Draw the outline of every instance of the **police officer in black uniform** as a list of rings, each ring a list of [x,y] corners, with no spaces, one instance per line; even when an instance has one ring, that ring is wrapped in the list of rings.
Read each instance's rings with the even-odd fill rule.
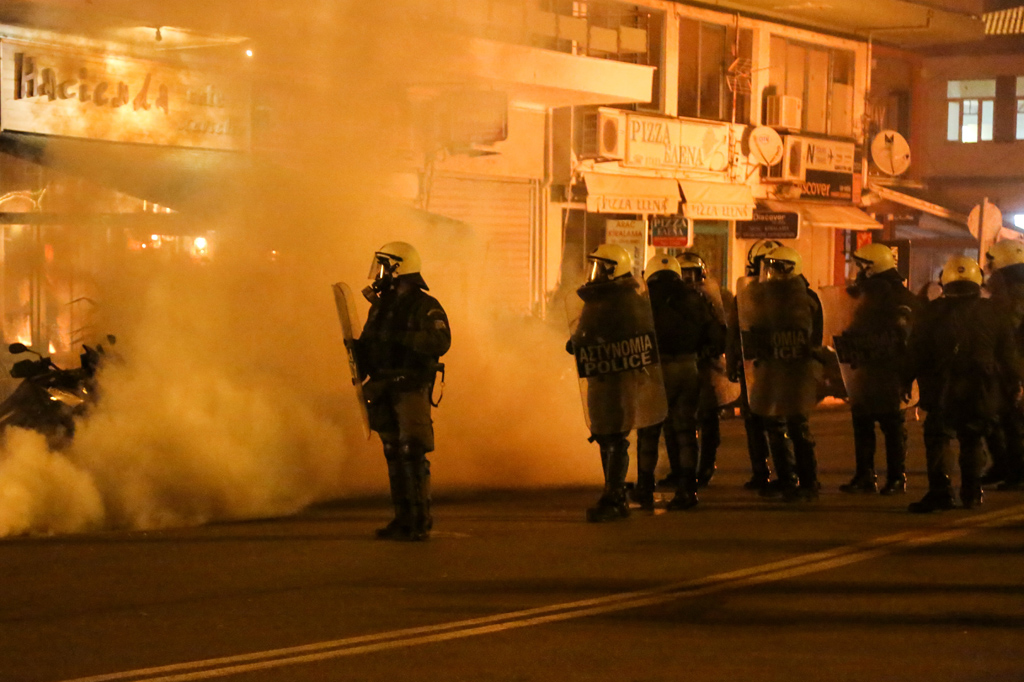
[[[987,284],[993,300],[998,306],[1002,314],[1009,319],[1014,330],[1016,347],[1019,355],[1024,358],[1024,242],[1016,240],[1004,240],[992,244],[986,255],[986,268],[989,273]],[[999,426],[987,441],[993,461],[992,465],[983,477],[983,485],[997,485],[997,490],[1024,490],[1024,414],[1014,396],[1005,396],[999,418]]]
[[[670,510],[688,510],[697,504],[697,469],[698,461],[697,416],[700,392],[698,356],[709,354],[708,348],[721,348],[724,330],[715,323],[710,305],[692,283],[683,282],[680,262],[668,255],[656,255],[648,261],[644,273],[651,299],[669,414],[666,423],[671,422],[673,436],[679,451],[679,471],[674,498],[667,504]],[[662,423],[638,429],[637,453],[638,475],[633,498],[643,509],[654,509],[655,470]]]
[[[587,282],[576,291],[584,305],[565,349],[576,356],[578,372],[585,387],[584,404],[593,441],[599,446],[605,482],[604,489],[596,505],[587,510],[588,522],[604,522],[628,518],[629,512],[625,483],[629,463],[627,435],[633,429],[664,421],[666,411],[665,392],[656,343],[655,326],[650,303],[640,292],[640,284],[633,276],[633,257],[620,245],[603,244],[587,257],[591,265]]]
[[[965,256],[955,256],[946,261],[940,277],[944,295],[925,306],[911,333],[906,384],[916,378],[920,392],[920,407],[927,411],[924,428],[929,490],[922,499],[908,506],[911,513],[924,513],[954,508],[955,500],[951,479],[953,466],[950,442],[954,436],[959,440],[960,496],[963,507],[972,508],[982,504],[983,494],[981,478],[985,462],[983,439],[991,433],[1007,395],[1019,396],[1021,373],[1011,323],[1000,311],[997,303],[981,297],[982,274],[977,262]]]
[[[886,457],[886,483],[880,492],[884,495],[900,494],[906,491],[905,463],[907,448],[907,435],[904,410],[901,400],[905,392],[902,382],[907,344],[914,313],[920,306],[920,300],[906,289],[889,246],[873,243],[858,249],[852,256],[858,270],[853,286],[847,288],[844,304],[851,307],[852,318],[849,325],[835,341],[850,398],[855,452],[855,474],[849,482],[839,487],[845,493],[878,493],[874,463],[876,446],[875,423],[879,424],[884,438]]]
[[[379,434],[385,455],[395,516],[391,522],[376,532],[377,538],[416,541],[427,540],[432,526],[430,487],[430,464],[425,455],[434,450],[434,436],[431,416],[432,393],[437,371],[441,370],[438,360],[450,348],[451,334],[446,313],[438,301],[427,293],[427,285],[420,273],[421,261],[416,249],[403,241],[384,244],[375,254],[371,274],[374,282],[362,292],[371,303],[368,319],[355,346],[358,367],[369,379],[364,385],[371,428]]]
[[[769,460],[770,453],[763,418],[750,410],[741,346],[740,332],[736,300],[734,298],[732,304],[727,310],[726,364],[729,378],[741,384],[740,407],[743,418],[749,458],[751,465],[751,478],[742,486],[746,489],[759,491],[769,486],[771,476]],[[773,249],[783,245],[778,241],[762,239],[755,242],[748,251],[744,277],[739,278],[737,282],[737,294],[750,283],[758,281],[764,256]]]
[[[737,295],[749,403],[752,411],[763,419],[778,485],[762,488],[760,492],[767,497],[782,497],[785,501],[817,500],[819,489],[814,441],[809,428],[808,414],[817,401],[817,378],[821,371],[821,360],[823,327],[820,301],[810,289],[802,273],[802,257],[791,247],[779,246],[765,254],[759,282],[750,284]]]

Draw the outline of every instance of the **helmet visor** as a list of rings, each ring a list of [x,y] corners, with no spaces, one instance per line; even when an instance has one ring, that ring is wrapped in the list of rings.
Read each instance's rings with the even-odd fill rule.
[[[762,262],[760,277],[760,281],[764,282],[766,281],[785,280],[794,278],[795,264],[791,261],[771,259],[766,257]]]
[[[391,276],[398,267],[398,263],[392,259],[389,255],[383,253],[377,252],[374,256],[367,279],[378,281],[387,277]]]
[[[854,256],[851,258],[851,278],[858,279],[862,279],[871,276],[874,263],[870,260]]]
[[[684,282],[692,284],[697,284],[703,280],[702,271],[698,268],[683,268],[681,271],[681,277]]]
[[[617,264],[614,260],[590,256],[588,259],[590,262],[590,267],[587,278],[587,283],[610,281],[612,278]]]

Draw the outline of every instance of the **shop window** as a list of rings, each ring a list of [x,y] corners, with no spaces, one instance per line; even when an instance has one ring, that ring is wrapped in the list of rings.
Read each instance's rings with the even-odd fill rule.
[[[947,141],[967,143],[976,143],[980,141],[993,141],[996,88],[996,79],[985,80],[951,81],[947,82]]]
[[[680,18],[678,115],[682,116],[724,121],[733,120],[744,122],[748,121],[752,43],[752,31],[692,19]]]
[[[768,110],[783,111],[792,116],[798,106],[800,130],[842,137],[853,137],[853,120],[855,55],[852,51],[835,49],[793,41],[779,36],[772,36],[770,46],[769,86],[765,92],[765,98],[776,97],[785,98],[784,105],[769,107],[766,100],[764,109],[767,115]],[[796,120],[778,121],[765,120],[768,125],[794,125]]]

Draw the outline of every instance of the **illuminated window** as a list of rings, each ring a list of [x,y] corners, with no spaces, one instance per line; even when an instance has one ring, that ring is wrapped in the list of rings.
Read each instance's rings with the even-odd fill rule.
[[[993,133],[996,90],[996,79],[987,80],[949,81],[947,85],[947,140],[965,143],[976,143],[980,141],[993,141]]]
[[[1020,140],[1024,139],[1024,77],[1018,76],[1016,79],[1016,114],[1015,139]]]

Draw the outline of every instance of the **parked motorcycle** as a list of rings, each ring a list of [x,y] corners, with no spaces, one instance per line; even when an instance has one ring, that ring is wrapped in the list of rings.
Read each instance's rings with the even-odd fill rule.
[[[13,426],[36,431],[44,435],[51,450],[61,450],[69,445],[74,435],[76,419],[85,415],[98,398],[98,388],[95,380],[97,371],[107,352],[100,343],[94,347],[83,345],[84,352],[80,356],[80,367],[73,369],[63,369],[54,364],[50,358],[43,356],[20,343],[11,343],[8,349],[14,355],[29,353],[35,355],[37,359],[24,359],[15,363],[10,372],[11,377],[23,380],[9,397],[0,404],[0,430]],[[107,339],[112,346],[116,342],[116,338],[108,334]]]

